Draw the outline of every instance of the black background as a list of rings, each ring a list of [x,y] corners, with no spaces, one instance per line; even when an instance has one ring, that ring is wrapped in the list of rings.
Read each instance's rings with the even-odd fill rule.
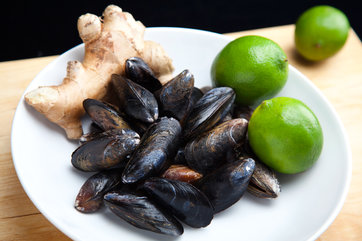
[[[28,58],[60,54],[70,48],[81,43],[76,26],[78,17],[85,13],[92,13],[100,16],[107,5],[114,4],[119,6],[125,11],[132,13],[135,19],[142,21],[145,26],[163,26],[195,28],[222,33],[230,32],[295,23],[300,13],[313,6],[323,4],[331,5],[343,11],[348,17],[352,27],[361,38],[362,34],[362,9],[360,1],[303,1],[299,0],[279,1],[272,0],[266,1],[248,0],[230,1],[226,0],[210,1],[193,0],[175,1],[170,0],[116,1],[77,1],[12,1],[9,7],[2,7],[2,31],[0,61]]]

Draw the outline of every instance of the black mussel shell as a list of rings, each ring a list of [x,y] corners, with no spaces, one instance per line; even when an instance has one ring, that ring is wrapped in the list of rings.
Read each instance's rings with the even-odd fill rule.
[[[189,142],[184,149],[185,158],[189,166],[193,169],[204,174],[206,174],[214,170],[230,159],[235,160],[237,153],[234,149],[244,144],[248,123],[247,119],[233,119],[222,123]]]
[[[111,211],[124,220],[134,226],[142,229],[147,230],[158,233],[176,236],[183,234],[183,228],[180,222],[176,220],[173,216],[169,214],[152,201],[146,196],[139,194],[121,191],[113,191],[104,195],[105,204]]]
[[[121,183],[121,179],[122,169],[113,169],[109,170],[105,170],[91,176],[87,180],[82,186],[76,198],[75,203],[75,207],[78,211],[86,213],[95,212],[100,208],[103,203],[103,198],[104,194],[111,190],[111,189],[115,187],[120,183]]]
[[[163,115],[166,116],[173,117],[180,121],[181,125],[186,117],[191,107],[190,102],[194,84],[194,78],[192,74],[187,70],[185,70],[165,84],[161,89],[157,98],[158,98]]]
[[[87,99],[83,101],[83,106],[85,110],[92,120],[95,123],[102,129],[105,131],[107,130],[114,129],[128,129],[130,128],[127,122],[121,117],[117,111],[108,104],[94,99]]]
[[[148,123],[152,123],[158,119],[158,104],[156,99],[152,93],[145,88],[128,79],[123,77],[120,75],[112,74],[112,83],[114,87],[118,97],[120,101],[120,108],[126,114],[135,119]]]
[[[226,164],[220,167],[211,173],[205,176],[198,182],[197,187],[207,196],[214,208],[214,213],[217,213],[231,206],[235,203],[240,199],[247,189],[250,179],[253,173],[255,167],[255,163],[253,159],[249,158],[250,159],[245,159]]]
[[[233,103],[235,99],[235,93],[232,88],[226,87],[218,87],[220,88],[215,88],[209,91],[204,95],[199,100],[194,106],[190,114],[185,122],[184,135],[185,139],[190,139],[210,129],[224,117],[229,112],[232,107]]]
[[[119,130],[113,129],[102,134],[97,138],[84,143],[75,150],[72,154],[72,159],[71,161],[74,167],[80,170],[88,172],[104,170],[118,165],[125,160],[127,156],[131,154],[136,148],[140,141],[139,136],[137,133],[129,129],[123,129]]]
[[[174,180],[169,180],[162,178],[149,178],[142,186],[143,190],[161,205],[165,207],[174,215],[183,222],[192,227],[197,228],[205,227],[210,224],[210,223],[213,218],[213,208],[206,196],[191,184]]]
[[[162,85],[149,66],[140,58],[136,57],[133,57],[126,60],[125,69],[125,71],[126,77],[138,84],[149,90],[150,92],[154,92],[159,89],[162,88]]]
[[[122,179],[124,183],[134,183],[145,179],[151,176],[158,175],[165,167],[170,159],[172,159],[175,155],[180,141],[181,131],[181,127],[178,121],[173,118],[163,117],[158,121],[150,126],[142,137],[139,145],[131,157],[123,173]]]
[[[253,174],[251,177],[250,182],[248,188],[248,192],[257,197],[267,199],[277,198],[280,192],[280,186],[275,173],[274,171],[256,159],[254,159],[255,161],[255,169]]]
[[[193,87],[190,101],[190,110],[191,112],[194,106],[203,95],[204,95],[200,89],[196,87]]]

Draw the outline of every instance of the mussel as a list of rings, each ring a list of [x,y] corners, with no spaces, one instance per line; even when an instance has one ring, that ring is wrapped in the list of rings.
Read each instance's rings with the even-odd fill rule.
[[[181,165],[171,165],[161,176],[161,177],[172,180],[176,180],[189,183],[192,183],[200,179],[203,175],[188,167],[189,166]]]
[[[87,180],[82,186],[76,198],[75,203],[75,207],[78,211],[86,213],[94,212],[98,210],[101,206],[103,202],[103,197],[105,193],[106,193],[116,186],[121,183],[121,178],[122,170],[118,169],[112,169],[110,170],[105,170],[93,175],[89,178]]]
[[[175,236],[181,235],[183,232],[183,227],[180,222],[167,212],[160,207],[146,196],[139,193],[130,192],[129,190],[126,191],[119,190],[113,191],[106,194],[104,196],[105,205],[114,213],[118,216],[123,219],[127,222],[136,227],[154,232],[164,234]]]
[[[193,87],[191,96],[190,101],[190,112],[191,112],[194,106],[203,95],[203,93],[199,88],[195,87]]]
[[[166,116],[173,117],[180,121],[181,126],[189,111],[191,107],[191,97],[193,89],[194,83],[194,78],[192,74],[191,74],[189,70],[184,70],[178,75],[172,79],[160,89],[160,91],[157,96],[162,110],[163,115]]]
[[[124,183],[134,183],[160,173],[166,166],[168,160],[173,158],[175,156],[180,139],[181,131],[181,127],[178,121],[173,118],[163,117],[158,121],[150,126],[142,137],[139,145],[131,157],[123,173],[122,179]]]
[[[249,158],[250,159],[244,159],[225,164],[204,177],[198,182],[197,187],[207,196],[214,208],[214,213],[217,213],[231,206],[235,203],[240,199],[247,189],[250,179],[253,173],[255,167],[255,163],[253,159]]]
[[[80,146],[72,153],[72,157],[71,161],[74,167],[80,170],[88,172],[95,171],[99,171],[107,169],[113,167],[115,167],[123,162],[129,154],[131,154],[136,148],[140,141],[139,136],[137,133],[129,129],[111,129],[102,134],[96,138],[86,142]]]
[[[235,99],[235,93],[232,88],[226,87],[221,87],[212,89],[202,96],[199,100],[194,106],[190,114],[186,120],[184,130],[184,139],[190,139],[210,129],[224,117],[230,110],[232,106]]]
[[[162,87],[162,85],[151,69],[141,58],[136,57],[132,57],[126,60],[125,69],[125,73],[127,78],[142,86],[147,89],[151,92],[154,92]]]
[[[157,101],[152,93],[143,87],[130,80],[119,75],[113,74],[112,77],[112,83],[114,87],[118,97],[120,101],[120,109],[126,114],[135,119],[147,123],[152,123],[158,119],[158,105]]]
[[[83,101],[83,106],[85,110],[92,120],[95,123],[102,129],[105,131],[107,130],[114,129],[128,129],[130,128],[128,124],[118,113],[110,104],[93,99],[87,99]]]
[[[192,227],[197,228],[204,227],[210,224],[210,223],[213,218],[213,208],[206,196],[191,184],[179,181],[153,177],[145,181],[141,188],[161,205],[165,207],[174,215],[183,222]]]
[[[277,198],[280,192],[280,186],[275,174],[275,172],[262,163],[256,159],[254,159],[255,161],[255,169],[253,174],[251,177],[250,182],[248,188],[248,192],[257,197],[266,199]]]
[[[189,166],[199,172],[205,174],[217,168],[229,159],[235,160],[237,153],[234,149],[243,144],[244,142],[248,124],[248,121],[244,119],[234,119],[224,122],[189,142],[187,144],[184,151],[185,153],[185,158]]]

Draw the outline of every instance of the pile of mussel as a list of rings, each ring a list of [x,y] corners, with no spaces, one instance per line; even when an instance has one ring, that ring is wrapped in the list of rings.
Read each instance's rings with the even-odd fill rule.
[[[247,127],[252,111],[249,107],[236,106],[234,102],[235,94],[231,88],[225,87],[214,88],[206,87],[199,89],[194,86],[194,76],[186,69],[163,86],[146,63],[141,59],[134,57],[126,61],[126,76],[112,75],[113,90],[118,98],[118,106],[93,99],[86,99],[83,103],[86,112],[93,121],[89,132],[80,139],[81,145],[73,152],[71,161],[74,167],[84,172],[97,172],[84,183],[76,197],[75,208],[81,212],[87,213],[97,211],[103,204],[122,219],[139,228],[168,235],[182,235],[183,227],[180,221],[194,228],[204,227],[210,224],[215,214],[229,207],[239,200],[247,190],[252,194],[261,198],[276,198],[280,190],[278,182],[273,171],[258,161],[248,145],[247,138]]]

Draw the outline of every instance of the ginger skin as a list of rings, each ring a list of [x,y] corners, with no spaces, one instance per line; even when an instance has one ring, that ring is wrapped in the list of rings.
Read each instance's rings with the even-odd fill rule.
[[[159,44],[149,41],[144,41],[143,37],[145,28],[141,22],[135,21],[131,14],[124,12],[118,7],[114,5],[109,5],[105,10],[103,14],[103,21],[98,17],[92,14],[86,14],[81,16],[78,20],[78,28],[79,34],[85,45],[85,54],[83,62],[75,61],[68,62],[67,73],[61,85],[57,86],[43,86],[29,92],[25,95],[26,102],[51,121],[55,123],[64,129],[69,139],[78,139],[82,134],[81,118],[85,112],[82,105],[84,99],[88,98],[99,99],[105,98],[110,82],[112,74],[123,74],[124,70],[125,60],[135,56],[143,58],[144,60],[161,80],[168,79],[173,70],[172,62],[163,49]]]

